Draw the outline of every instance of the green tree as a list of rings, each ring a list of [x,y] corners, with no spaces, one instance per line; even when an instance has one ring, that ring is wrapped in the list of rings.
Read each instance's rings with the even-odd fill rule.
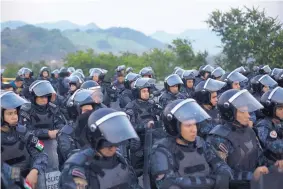
[[[222,12],[217,10],[211,13],[208,20],[206,22],[212,30],[218,34],[221,38],[223,49],[223,54],[218,59],[218,63],[225,68],[231,70],[241,66],[247,66],[251,67],[253,65],[248,65],[248,58],[254,58],[257,65],[268,64],[273,67],[282,66],[283,62],[283,35],[282,26],[276,18],[267,17],[264,11],[260,11],[255,8],[250,9],[246,7],[243,10],[238,8],[233,8],[228,12]]]
[[[193,50],[193,48],[191,42],[185,39],[176,39],[175,41],[174,39],[171,45],[168,45],[168,48],[174,52],[176,56],[175,66],[180,66],[186,68],[191,68],[189,69],[196,68],[198,69],[201,65],[208,63],[206,62],[206,58],[208,55],[207,51],[195,53]]]

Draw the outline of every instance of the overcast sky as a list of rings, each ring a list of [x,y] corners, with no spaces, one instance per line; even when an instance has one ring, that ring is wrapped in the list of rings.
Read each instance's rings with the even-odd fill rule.
[[[227,10],[231,7],[236,7],[246,5],[250,7],[253,5],[266,8],[269,15],[274,16],[280,14],[281,9],[281,21],[283,21],[283,1],[279,2],[260,2],[258,1],[214,0],[132,0],[1,0],[1,22],[12,20],[21,20],[32,24],[44,22],[52,22],[62,20],[68,20],[74,23],[83,25],[92,22],[96,23],[100,28],[106,28],[114,26],[129,27],[143,32],[149,34],[159,30],[165,31],[169,33],[179,33],[187,29],[202,28],[208,27],[204,22],[208,17],[209,13],[216,9]]]

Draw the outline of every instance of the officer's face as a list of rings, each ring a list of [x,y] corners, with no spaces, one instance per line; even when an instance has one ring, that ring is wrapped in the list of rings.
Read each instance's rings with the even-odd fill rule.
[[[70,87],[70,89],[72,92],[76,90],[77,88],[75,85],[71,84]]]
[[[117,147],[113,146],[109,147],[105,147],[99,150],[101,154],[105,157],[113,157],[115,154],[117,150]]]
[[[142,100],[148,100],[149,98],[149,92],[148,88],[144,88],[140,90],[140,95]]]
[[[15,109],[8,109],[4,111],[4,121],[6,122],[11,126],[13,126],[17,124],[18,122],[18,117],[17,110]]]
[[[210,101],[213,106],[216,106],[218,101],[217,94],[217,92],[212,92],[211,95],[211,100]]]
[[[143,78],[151,78],[151,75],[144,75]]]
[[[232,89],[235,89],[240,90],[240,86],[239,82],[233,82],[232,85]]]
[[[268,86],[264,86],[262,90],[264,93],[268,91],[269,91],[269,87]]]
[[[99,80],[99,76],[98,75],[94,75],[92,79],[94,81],[98,82]]]
[[[207,71],[204,75],[204,79],[207,79],[209,77],[209,73]]]
[[[54,77],[57,78],[59,77],[59,74],[54,74]]]
[[[191,142],[195,141],[197,134],[197,130],[196,121],[194,120],[187,120],[189,121],[182,122],[181,125],[181,136],[186,140],[190,142]]]
[[[48,102],[48,98],[46,97],[36,97],[36,104],[41,105],[46,105]]]
[[[276,110],[276,115],[279,119],[283,120],[283,106],[279,106],[281,107],[277,107]]]
[[[240,107],[242,108],[237,109],[236,115],[236,119],[240,124],[244,126],[248,126],[249,124],[250,119],[250,115],[248,111],[246,110],[249,108],[245,107]]]
[[[24,74],[25,79],[26,78],[29,78],[30,77],[30,73],[28,72]]]
[[[93,110],[93,106],[91,105],[85,105],[81,107],[82,113],[86,113],[85,112]]]
[[[123,83],[124,81],[124,77],[122,76],[120,76],[117,78],[119,83]]]
[[[194,83],[193,84],[193,80],[187,80],[186,82],[187,88],[192,88]]]
[[[174,86],[169,87],[170,92],[174,94],[177,94],[179,91],[178,85],[174,85]]]
[[[42,77],[46,77],[45,78],[49,76],[47,75],[49,75],[47,71],[43,71],[42,75],[44,76]]]

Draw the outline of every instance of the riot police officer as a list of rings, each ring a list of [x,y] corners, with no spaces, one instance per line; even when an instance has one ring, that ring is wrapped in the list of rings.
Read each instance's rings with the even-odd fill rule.
[[[60,168],[67,159],[70,154],[73,150],[83,148],[88,145],[87,136],[87,121],[89,116],[92,112],[97,110],[101,108],[105,108],[106,106],[102,104],[103,95],[99,87],[94,90],[86,89],[80,89],[75,92],[69,99],[67,103],[67,111],[69,115],[70,120],[68,124],[63,127],[58,133],[57,137],[58,147],[57,149],[59,158]]]
[[[57,147],[56,137],[58,130],[62,128],[65,123],[63,118],[60,113],[59,108],[55,104],[51,103],[52,94],[56,94],[50,82],[45,80],[37,80],[30,85],[29,90],[31,98],[29,99],[32,103],[21,105],[20,118],[20,123],[27,126],[27,128],[35,134],[38,138],[44,142],[45,146],[44,150],[48,155],[48,167],[47,171],[52,171],[58,169],[58,156],[56,151]]]
[[[58,83],[57,85],[59,76],[59,71],[60,70],[56,69],[52,71],[51,74],[51,81],[50,81],[52,85],[55,90],[56,92],[57,90]]]
[[[226,73],[225,70],[224,70],[220,67],[218,67],[214,69],[211,73],[211,78],[216,80],[220,80],[222,76]]]
[[[133,90],[134,100],[127,104],[125,108],[125,112],[129,115],[131,122],[139,136],[141,140],[139,148],[131,151],[131,163],[135,169],[138,176],[142,176],[143,160],[144,141],[145,137],[146,129],[150,127],[156,129],[156,133],[154,137],[156,138],[160,138],[164,137],[161,126],[159,122],[159,117],[161,113],[161,110],[158,105],[154,101],[149,99],[151,86],[154,81],[150,78],[140,78],[135,81]]]
[[[194,98],[203,109],[209,114],[212,119],[208,120],[206,120],[198,124],[198,135],[202,137],[203,138],[205,138],[209,133],[216,125],[220,124],[220,121],[217,108],[216,107],[218,99],[218,94],[217,94],[222,88],[226,86],[226,83],[209,78],[205,81],[203,81],[198,84],[195,88]]]
[[[127,104],[133,100],[134,100],[133,94],[132,93],[132,89],[134,82],[135,81],[139,78],[142,77],[138,74],[134,73],[130,73],[126,75],[124,84],[125,88],[119,97],[120,106],[121,108],[125,108]]]
[[[269,75],[265,74],[266,75],[258,75],[254,77],[250,80],[251,89],[251,93],[259,102],[263,93],[267,92],[268,90],[273,89],[278,85],[276,81],[272,79]]]
[[[240,73],[236,71],[233,71],[229,73],[225,73],[221,78],[220,81],[226,82],[227,84],[220,93],[221,93],[227,90],[231,89],[235,89],[240,90],[241,88],[241,82],[244,82],[248,80],[245,76]]]
[[[145,67],[140,70],[139,74],[144,78],[152,78],[153,80],[154,76],[154,69],[153,71],[152,67],[148,66],[149,67]],[[158,90],[154,83],[152,83],[151,86],[150,91],[153,96],[156,97],[160,96],[161,92]]]
[[[262,111],[266,117],[259,121],[255,126],[256,131],[260,141],[265,151],[266,156],[271,160],[275,161],[283,159],[283,89],[280,87],[276,87],[276,88],[267,92],[263,94],[260,101],[264,108]]]
[[[266,74],[270,74],[272,70],[271,69],[269,66],[270,65],[263,65],[259,66],[259,68],[258,73],[262,75]]]
[[[196,124],[210,117],[193,99],[187,99],[185,100],[179,99],[174,101],[173,101],[166,106],[163,112],[162,120],[166,131],[170,136],[156,142],[153,147],[150,165],[151,169],[151,174],[158,188],[162,189],[173,188],[215,188],[228,188],[229,183],[229,178],[232,177],[232,173],[230,169],[222,159],[218,157],[212,147],[208,144],[200,137],[197,136],[197,129]]]
[[[202,65],[204,66],[200,66],[199,71],[199,75],[200,76],[196,77],[195,84],[195,86],[200,82],[205,80],[209,78],[211,74],[211,72],[215,69],[212,66],[208,65]]]
[[[23,88],[28,88],[33,81],[34,81],[33,74],[32,70],[28,68],[23,68],[21,71],[24,78],[23,84]]]
[[[187,98],[192,98],[194,94],[194,89],[195,75],[193,71],[194,70],[185,70],[182,75],[181,78],[183,82],[184,85],[182,85],[180,90],[186,97]]]
[[[69,87],[68,80],[66,79],[70,74],[67,69],[67,68],[62,67],[59,71],[59,77],[57,87],[56,87],[58,91],[57,91],[60,96],[64,96],[65,97],[69,90]]]
[[[176,74],[172,74],[165,78],[164,85],[165,90],[161,96],[160,95],[159,102],[162,107],[166,107],[167,104],[174,100],[178,99],[182,99],[187,98],[181,93],[180,92],[181,87],[183,84],[183,82],[180,77]]]
[[[100,68],[94,68],[90,69],[90,80],[92,80],[98,83],[101,87],[103,95],[103,100],[104,104],[108,107],[110,107],[110,105],[111,101],[115,101],[116,95],[116,90],[112,89],[111,87],[111,83],[109,82],[104,81],[105,76],[108,71]]]
[[[128,67],[126,70],[126,74],[132,73],[133,72],[133,68],[132,67]]]
[[[234,183],[240,182],[244,186],[234,186],[232,187],[246,188],[253,176],[257,178],[262,174],[268,173],[268,169],[266,166],[270,165],[266,158],[264,157],[255,133],[251,127],[249,127],[250,112],[253,112],[264,107],[246,90],[240,90],[232,89],[223,93],[220,97],[217,106],[221,117],[226,123],[217,126],[212,130],[207,138],[207,140],[217,151],[220,157],[230,166],[234,173]],[[282,162],[277,162],[278,165],[282,166]]]
[[[109,108],[102,108],[92,113],[88,120],[89,135],[88,139],[92,149],[86,149],[73,154],[65,163],[60,180],[60,188],[64,189],[89,188],[105,189],[108,188],[138,189],[142,188],[138,184],[138,180],[132,168],[124,157],[117,152],[117,146],[123,142],[132,139],[137,139],[138,137],[136,133],[124,112],[119,112]],[[118,128],[116,123],[120,123]]]
[[[9,165],[14,167],[18,167],[20,173],[22,177],[26,178],[29,183],[34,187],[35,187],[38,181],[39,175],[43,175],[44,171],[45,171],[47,166],[48,158],[47,154],[42,152],[44,146],[42,144],[40,140],[31,133],[27,131],[25,126],[18,124],[20,107],[24,104],[28,102],[11,91],[1,92],[1,155],[1,161],[3,161]]]
[[[46,80],[50,81],[50,72],[48,68],[49,67],[42,67],[40,70],[38,80]]]
[[[283,87],[283,70],[278,73],[277,74],[276,76],[275,74],[275,79],[280,87]]]

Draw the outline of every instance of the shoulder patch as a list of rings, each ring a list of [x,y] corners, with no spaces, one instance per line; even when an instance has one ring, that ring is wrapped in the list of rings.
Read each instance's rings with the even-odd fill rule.
[[[274,139],[277,138],[277,132],[274,130],[270,132],[269,135],[270,137]]]
[[[27,112],[31,110],[31,103],[26,103],[21,106],[21,110],[26,111]]]

